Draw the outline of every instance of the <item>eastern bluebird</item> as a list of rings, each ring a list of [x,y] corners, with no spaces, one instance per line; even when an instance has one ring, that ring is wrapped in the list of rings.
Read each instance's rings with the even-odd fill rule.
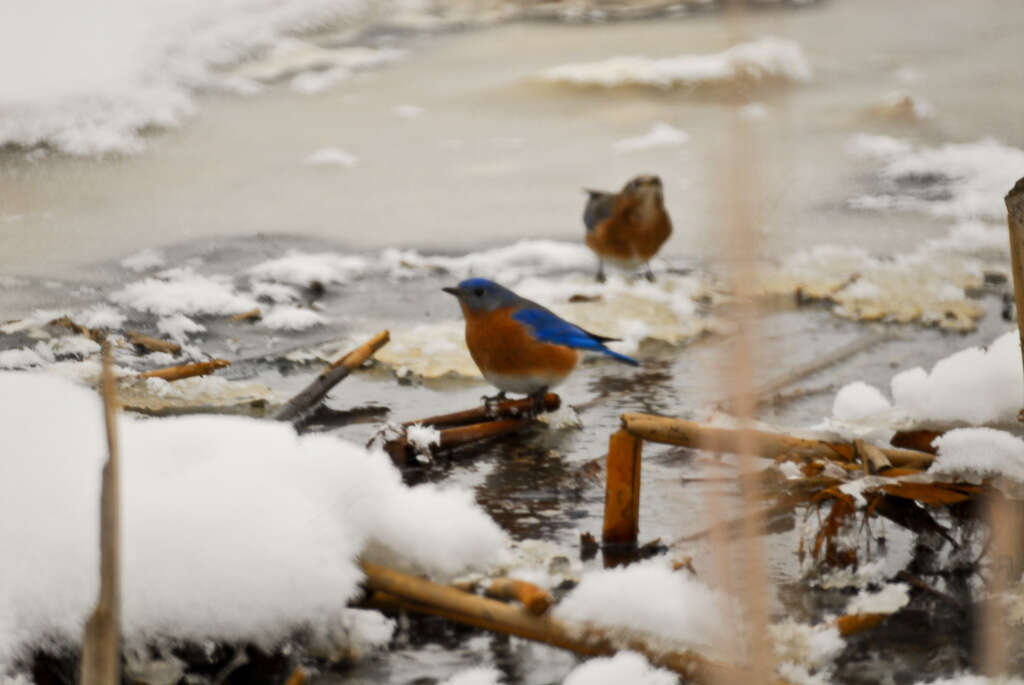
[[[457,287],[447,287],[442,289],[458,298],[465,320],[465,337],[471,356],[486,380],[499,389],[499,398],[506,392],[527,394],[542,402],[547,389],[562,382],[579,362],[580,350],[596,351],[636,367],[636,360],[608,349],[604,344],[615,339],[590,333],[562,319],[544,307],[486,279],[474,278],[462,281]]]
[[[641,264],[646,264],[646,278],[651,281],[655,279],[648,262],[657,252],[672,232],[671,220],[664,206],[661,180],[655,175],[641,175],[630,180],[618,194],[586,189],[589,196],[583,217],[586,228],[585,243],[597,254],[599,261],[597,279],[600,283],[605,281],[604,263],[606,259],[625,269],[635,269]]]

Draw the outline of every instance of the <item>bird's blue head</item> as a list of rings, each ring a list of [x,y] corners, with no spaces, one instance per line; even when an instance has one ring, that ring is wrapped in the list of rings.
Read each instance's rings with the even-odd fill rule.
[[[472,278],[460,282],[457,287],[444,287],[444,291],[457,297],[460,303],[467,309],[474,312],[487,312],[516,304],[521,300],[516,294],[500,285],[489,280],[481,278]]]

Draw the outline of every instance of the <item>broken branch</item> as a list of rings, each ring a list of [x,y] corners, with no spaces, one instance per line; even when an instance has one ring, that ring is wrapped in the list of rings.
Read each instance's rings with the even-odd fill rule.
[[[539,616],[545,613],[554,602],[553,597],[546,590],[525,581],[506,578],[497,578],[491,581],[485,592],[488,596],[499,599],[519,601],[531,614]]]
[[[229,360],[219,359],[214,359],[208,361],[192,363],[152,370],[138,375],[143,378],[161,378],[167,381],[173,381],[191,377],[207,375],[214,372],[216,370],[230,365]]]

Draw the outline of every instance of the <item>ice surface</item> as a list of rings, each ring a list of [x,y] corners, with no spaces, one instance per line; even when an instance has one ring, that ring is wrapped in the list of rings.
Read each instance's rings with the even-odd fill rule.
[[[673,571],[665,559],[656,559],[621,568],[587,571],[578,585],[560,602],[554,611],[556,617],[574,624],[597,627],[622,637],[643,637],[668,648],[672,646],[698,646],[705,650],[723,645],[742,644],[741,621],[733,602],[720,592],[712,589],[688,575]]]
[[[360,576],[355,556],[379,560],[401,557],[406,565],[443,577],[488,564],[504,546],[504,534],[474,503],[472,493],[427,486],[407,488],[387,456],[328,436],[297,436],[291,426],[236,417],[211,416],[139,420],[123,414],[120,420],[122,457],[123,627],[128,644],[158,635],[191,640],[251,640],[266,646],[288,639],[297,626],[322,634],[345,615]],[[45,373],[0,373],[0,427],[7,449],[20,457],[0,462],[0,547],[18,552],[0,567],[0,672],[33,644],[46,640],[77,642],[97,593],[99,476],[106,449],[100,403],[96,393]]]
[[[850,600],[845,610],[846,614],[894,613],[910,602],[909,587],[906,583],[888,583],[881,590],[877,591],[862,590],[859,594]]]
[[[613,150],[620,153],[625,153],[645,150],[657,147],[663,147],[680,145],[688,141],[690,137],[687,133],[664,122],[655,122],[648,133],[635,137],[619,140],[613,144]]]
[[[309,165],[320,166],[340,166],[352,168],[356,166],[359,162],[358,157],[340,148],[334,147],[326,147],[317,150],[312,153],[305,159],[305,163]]]
[[[4,104],[4,114],[0,119],[0,145],[11,143],[28,146],[46,143],[70,154],[134,153],[143,147],[141,132],[144,128],[176,126],[194,109],[191,92],[197,88],[222,88],[240,93],[251,89],[251,81],[220,69],[238,60],[270,50],[290,33],[308,30],[342,17],[356,17],[372,9],[366,0],[240,0],[212,3],[201,0],[113,0],[101,3],[83,3],[72,0],[14,0],[0,4],[0,64],[32,64],[32,69],[7,69],[0,87],[0,99]],[[367,55],[332,57],[338,63],[367,63]]]
[[[1004,194],[1013,186],[1024,166],[1024,150],[1006,145],[990,138],[971,143],[948,143],[938,147],[915,147],[907,141],[883,136],[859,135],[850,142],[848,149],[852,154],[870,159],[881,164],[878,173],[884,187],[883,193],[860,196],[851,200],[852,206],[869,209],[913,209],[937,216],[964,219],[980,218],[996,220],[1005,218]]]
[[[629,651],[622,651],[611,657],[598,657],[590,659],[577,667],[567,675],[561,685],[623,685],[627,683],[631,685],[675,685],[680,682],[679,677],[673,672],[653,667],[642,655]]]
[[[497,669],[493,667],[486,667],[482,666],[468,669],[459,672],[441,682],[441,685],[499,685],[503,680],[503,674]]]
[[[395,107],[393,110],[396,115],[402,118],[409,119],[414,119],[419,117],[424,112],[424,108],[420,106],[409,104],[403,104]]]
[[[148,248],[140,251],[121,260],[120,264],[125,268],[137,272],[141,272],[161,267],[165,265],[165,258],[161,252],[152,248]]]
[[[652,58],[637,56],[622,56],[596,62],[567,64],[547,69],[540,74],[541,80],[583,86],[599,86],[608,88],[635,85],[645,85],[663,88],[744,81],[784,80],[805,81],[811,77],[811,68],[799,44],[794,41],[772,37],[765,37],[752,42],[739,44],[720,53],[705,55],[683,55],[665,58]]]
[[[937,438],[934,442],[939,454],[927,472],[938,475],[948,475],[975,480],[988,477],[1003,476],[1024,483],[1024,440],[1009,433],[988,427],[954,429]]]

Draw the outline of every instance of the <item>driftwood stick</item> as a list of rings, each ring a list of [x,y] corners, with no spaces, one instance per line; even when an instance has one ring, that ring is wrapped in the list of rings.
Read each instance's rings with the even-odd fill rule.
[[[178,356],[181,351],[181,346],[174,342],[157,339],[134,331],[126,330],[125,335],[130,343],[137,346],[153,352],[163,352]]]
[[[583,654],[592,655],[612,654],[619,647],[640,652],[655,664],[672,670],[697,683],[745,682],[739,678],[750,679],[750,674],[741,669],[709,660],[693,652],[662,652],[636,640],[618,646],[611,639],[597,631],[590,630],[580,633],[548,615],[534,616],[520,608],[498,601],[477,596],[367,562],[362,563],[367,586],[376,591],[369,605],[384,608],[400,608],[443,617],[447,619],[501,633],[541,642]]]
[[[625,430],[619,430],[610,437],[606,469],[606,487],[602,539],[605,544],[626,545],[635,545],[637,541],[639,507],[642,440]]]
[[[103,367],[101,383],[109,455],[102,474],[100,509],[100,589],[98,603],[85,626],[80,675],[81,685],[116,685],[120,683],[121,597],[119,449],[117,435],[117,382],[113,372],[112,357],[109,344],[103,344]]]
[[[207,375],[218,369],[231,365],[228,360],[220,359],[215,359],[207,361],[198,362],[151,370],[140,374],[140,378],[161,378],[168,381],[173,381],[191,377]]]
[[[713,451],[734,452],[748,450],[759,456],[772,459],[781,456],[815,457],[850,462],[854,461],[856,455],[854,446],[850,444],[829,442],[752,429],[738,429],[710,426],[682,419],[643,414],[626,413],[622,417],[622,427],[639,438],[651,441]],[[927,467],[935,460],[935,455],[915,451],[881,446],[879,450],[895,466]],[[739,436],[745,432],[750,440],[741,441]]]
[[[1011,261],[1018,329],[1022,350],[1022,364],[1024,364],[1024,178],[1020,178],[1006,196],[1005,201],[1007,213]],[[1024,420],[1024,409],[1018,415],[1019,420]]]
[[[485,594],[496,599],[513,600],[519,601],[531,614],[539,616],[545,613],[554,602],[553,597],[546,590],[526,581],[507,578],[496,578],[487,586]]]
[[[413,421],[405,421],[402,425],[406,427],[416,424],[438,428],[463,425],[489,421],[494,419],[510,417],[521,417],[533,407],[533,401],[530,397],[513,400],[503,400],[495,404],[493,410],[489,413],[488,408],[483,406],[468,410],[441,415],[433,416]],[[557,410],[560,406],[560,397],[553,393],[547,393],[544,400],[544,409],[548,412]]]
[[[892,333],[887,332],[869,334],[855,340],[835,350],[829,354],[798,366],[785,373],[774,378],[759,386],[752,391],[753,398],[757,404],[771,401],[780,391],[789,386],[881,343],[893,339]],[[718,404],[728,411],[732,411],[732,403],[729,399]]]
[[[293,421],[318,406],[333,387],[357,368],[390,340],[389,331],[385,330],[379,333],[366,343],[344,355],[335,361],[326,369],[308,386],[282,406],[274,416],[275,421]]]

